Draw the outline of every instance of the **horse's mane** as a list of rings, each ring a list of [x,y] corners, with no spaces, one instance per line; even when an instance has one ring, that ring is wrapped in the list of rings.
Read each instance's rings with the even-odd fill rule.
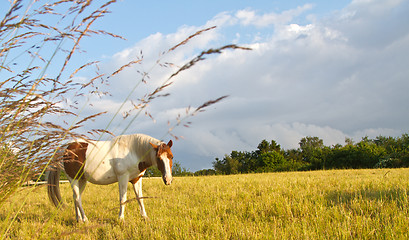
[[[152,151],[152,146],[149,144],[152,143],[158,145],[162,142],[159,140],[144,134],[133,134],[131,135],[120,135],[112,139],[112,143],[117,144],[117,145],[119,149],[124,148],[128,149],[133,153],[140,157],[144,156],[146,154],[151,151]]]

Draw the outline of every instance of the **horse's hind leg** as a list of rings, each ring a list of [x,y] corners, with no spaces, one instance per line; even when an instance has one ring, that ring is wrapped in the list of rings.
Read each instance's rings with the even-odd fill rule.
[[[79,223],[80,221],[84,222],[88,220],[83,209],[82,204],[81,195],[85,188],[87,181],[82,179],[78,180],[76,179],[74,180],[70,179],[71,185],[73,192],[73,196],[75,207],[76,218]]]
[[[144,219],[148,219],[148,217],[146,213],[143,201],[142,186],[142,178],[140,178],[134,183],[132,180],[131,182],[133,186],[134,191],[136,195],[136,198],[139,204],[140,208],[140,212],[142,216]]]
[[[124,216],[125,206],[127,199],[127,191],[128,179],[128,175],[123,175],[118,177],[119,194],[120,206],[119,218],[120,220],[124,220]]]

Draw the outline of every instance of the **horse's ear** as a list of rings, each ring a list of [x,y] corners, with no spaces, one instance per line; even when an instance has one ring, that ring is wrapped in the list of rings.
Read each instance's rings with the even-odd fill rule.
[[[149,141],[150,144],[155,150],[158,149],[159,146],[154,144],[150,142]]]
[[[168,144],[167,144],[169,148],[171,148],[173,144],[172,140],[169,140]]]

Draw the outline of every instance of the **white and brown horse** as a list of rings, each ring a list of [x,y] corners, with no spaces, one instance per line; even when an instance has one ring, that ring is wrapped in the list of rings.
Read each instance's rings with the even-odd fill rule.
[[[91,141],[87,142],[83,141],[72,142],[68,144],[63,157],[63,162],[64,170],[72,186],[77,221],[88,221],[82,206],[81,195],[87,182],[100,185],[106,185],[118,182],[119,188],[119,195],[120,205],[119,218],[124,220],[124,214],[125,204],[127,200],[127,183],[131,181],[140,207],[141,215],[145,218],[147,218],[143,202],[142,191],[142,177],[149,166],[157,166],[161,172],[163,181],[166,185],[170,185],[172,181],[172,163],[173,155],[171,151],[172,139],[167,144],[149,136],[141,134],[135,134],[131,135],[122,135],[114,138],[110,141]],[[50,171],[48,177],[48,195],[55,206],[59,206],[61,202],[61,198],[59,188],[59,168],[56,170]]]

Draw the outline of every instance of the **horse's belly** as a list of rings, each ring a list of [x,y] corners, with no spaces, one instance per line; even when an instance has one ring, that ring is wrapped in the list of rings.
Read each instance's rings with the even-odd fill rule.
[[[84,175],[87,180],[88,181],[95,184],[104,185],[110,184],[114,183],[118,181],[117,176],[112,168],[110,169],[106,169],[102,167],[98,167],[95,171],[86,171],[85,170]]]
[[[101,158],[96,158],[92,159],[87,160],[85,163],[84,175],[87,180],[88,181],[95,184],[100,184],[104,185],[113,183],[118,182],[118,178],[116,173],[115,172],[110,160],[106,159],[102,160],[98,160]]]
[[[95,184],[99,184],[104,185],[114,183],[118,181],[117,175],[114,170],[111,160],[109,156],[108,151],[104,151],[103,147],[98,149],[87,149],[87,158],[85,162],[84,175],[88,181]]]

